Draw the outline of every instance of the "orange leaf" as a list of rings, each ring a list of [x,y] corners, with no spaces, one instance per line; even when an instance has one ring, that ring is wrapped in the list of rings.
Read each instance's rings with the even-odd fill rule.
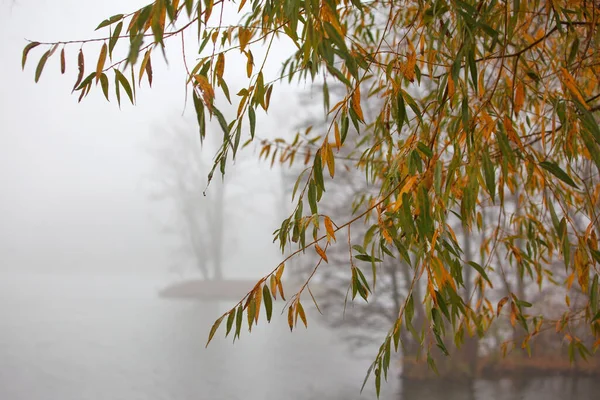
[[[334,124],[334,133],[336,146],[338,150],[340,149],[341,145],[341,137],[339,127],[337,122],[335,123]]]
[[[357,115],[360,120],[364,122],[364,117],[360,102],[361,100],[360,88],[358,84],[352,94],[351,102],[350,103],[351,107],[353,110]]]
[[[315,249],[319,256],[327,263],[328,263],[328,259],[324,250],[317,244],[315,244]]]
[[[215,68],[215,72],[216,76],[222,79],[224,71],[225,63],[225,58],[223,53],[220,53],[218,56]]]
[[[202,75],[193,75],[201,91],[203,99],[208,108],[212,109],[212,104],[214,97],[214,90],[212,86],[206,77]]]
[[[335,242],[336,240],[335,233],[331,219],[327,216],[324,217],[324,222],[328,237],[332,238]]]
[[[561,68],[562,81],[569,90],[573,96],[575,96],[580,103],[587,109],[589,110],[590,108],[578,89],[577,84],[574,78],[565,68]]]
[[[518,115],[524,104],[525,92],[524,86],[522,82],[518,82],[515,93],[514,104],[514,112],[517,116]]]
[[[449,73],[448,77],[447,86],[448,92],[447,97],[448,95],[448,99],[452,100],[453,97],[455,92],[455,85],[451,75]]]

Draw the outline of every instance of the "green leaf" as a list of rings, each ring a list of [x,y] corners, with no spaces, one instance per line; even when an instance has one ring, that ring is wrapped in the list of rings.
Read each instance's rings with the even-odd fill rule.
[[[418,142],[417,145],[417,149],[429,159],[430,159],[433,157],[433,153],[431,149],[428,146],[421,142]]]
[[[337,30],[328,22],[324,22],[323,25],[325,31],[329,37],[343,53],[347,53],[348,51],[344,40]]]
[[[371,290],[365,277],[361,270],[359,268],[355,268],[363,284],[370,293],[371,291]]]
[[[547,161],[544,161],[539,163],[540,166],[548,171],[562,181],[575,188],[579,188],[578,187],[571,177],[562,169],[555,163]]]
[[[100,81],[103,92],[106,99],[109,100],[109,82],[107,76],[106,77],[105,73],[101,73],[100,77]]]
[[[142,34],[138,34],[133,37],[133,38],[130,44],[130,48],[129,53],[127,59],[126,65],[135,65],[139,56],[140,48],[142,46],[143,42],[144,35]]]
[[[123,19],[124,15],[122,14],[117,14],[103,21],[99,24],[95,30],[98,30],[102,28],[112,24]]]
[[[228,135],[230,131],[227,123],[222,113],[215,107],[213,107],[212,111],[215,116],[216,116],[220,126],[224,133],[224,134]]]
[[[487,148],[482,151],[482,161],[483,167],[486,186],[493,203],[495,200],[495,192],[496,188],[495,177],[495,171],[494,166],[491,161]]]
[[[256,118],[255,112],[253,108],[254,107],[249,106],[248,109],[248,116],[250,124],[250,130],[251,138],[253,139],[255,134]]]
[[[574,61],[577,55],[579,48],[579,39],[576,35],[575,38],[572,44],[567,61],[567,65],[571,65]]]
[[[109,44],[108,47],[110,56],[112,59],[112,52],[118,40],[122,30],[123,24],[124,23],[120,22],[115,26],[115,28],[109,40]]]
[[[193,10],[194,0],[185,0],[185,6],[188,17],[190,17],[192,14]]]
[[[490,288],[493,288],[492,282],[490,280],[488,276],[482,266],[475,262],[471,261],[469,261],[468,264],[475,268],[478,273],[487,281],[490,286]]]
[[[120,94],[120,87],[119,82],[118,75],[115,74],[115,92],[117,100],[120,109],[120,99],[121,101]]]
[[[369,262],[382,262],[382,260],[371,256],[366,254],[359,254],[354,257],[358,259],[359,260]]]
[[[243,310],[242,306],[240,305],[237,310],[236,317],[236,329],[234,337],[234,341],[236,336],[238,339],[240,336],[241,328],[242,324]]]
[[[374,363],[372,363],[368,369],[362,385],[361,388],[361,395],[363,391],[367,381],[370,376],[371,372],[372,372],[375,365],[375,361]]]
[[[269,321],[270,323],[272,312],[272,299],[268,285],[265,284],[263,287],[263,301],[266,313],[268,323]]]
[[[312,215],[313,214],[314,215],[318,213],[318,211],[316,199],[316,185],[314,179],[310,181],[308,188],[308,200]]]
[[[95,71],[86,77],[75,90],[82,90],[88,86],[89,85],[90,85],[93,79],[96,75]]]
[[[235,314],[236,314],[235,310],[233,310],[229,312],[227,321],[226,326],[226,336],[228,336],[232,328],[234,320],[235,320]]]
[[[325,188],[323,178],[322,164],[320,150],[316,152],[314,163],[314,171],[313,169],[314,177],[315,181],[317,184],[321,189],[321,190],[325,191]]]
[[[214,335],[218,329],[222,320],[223,320],[224,316],[223,316],[216,320],[211,329],[209,335],[207,342],[205,347],[208,347],[208,345],[212,339]]]
[[[423,121],[421,111],[418,105],[411,95],[409,94],[405,91],[401,89],[402,96],[404,100],[414,112],[416,117],[417,117],[422,124]]]
[[[250,332],[254,321],[255,317],[256,309],[256,302],[254,296],[250,301],[250,302],[247,309],[247,319]]]
[[[130,85],[126,77],[119,70],[115,68],[114,71],[115,71],[115,75],[117,80],[123,87],[132,104],[134,104],[134,102],[132,90]]]
[[[468,60],[469,68],[471,73],[471,77],[475,94],[478,94],[478,79],[477,68],[475,60],[474,52],[473,48],[471,48],[468,53]]]
[[[196,113],[199,130],[201,140],[203,140],[205,136],[205,112],[204,105],[202,101],[195,91],[193,91],[193,100]]]
[[[53,47],[53,48],[45,52],[40,59],[35,72],[35,82],[37,83],[39,80],[46,62],[51,54],[52,54],[53,50],[56,47]]]

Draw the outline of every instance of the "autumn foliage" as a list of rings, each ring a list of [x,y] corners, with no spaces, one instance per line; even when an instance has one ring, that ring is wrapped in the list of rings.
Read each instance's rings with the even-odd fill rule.
[[[284,253],[291,245],[295,249],[210,329],[209,341],[221,327],[238,338],[244,324],[251,328],[263,315],[270,321],[274,299],[285,299],[282,281],[285,262],[292,257],[310,257],[315,267],[300,290],[286,299],[289,328],[308,324],[304,303],[316,301],[309,285],[336,246],[348,253],[346,268],[350,281],[350,297],[368,300],[377,290],[378,263],[393,257],[407,264],[411,277],[396,316],[371,368],[378,389],[390,366],[391,353],[402,347],[402,332],[409,332],[419,344],[428,363],[435,369],[434,349],[446,354],[452,341],[457,347],[469,336],[485,337],[496,324],[505,324],[520,332],[502,345],[528,351],[540,332],[552,330],[562,337],[571,358],[592,356],[600,344],[599,272],[600,132],[596,116],[600,108],[599,7],[591,0],[397,0],[239,0],[158,0],[136,11],[110,17],[97,26],[105,35],[97,55],[85,50],[89,41],[27,44],[23,54],[23,67],[35,48],[43,48],[34,74],[37,82],[48,60],[60,53],[61,71],[65,71],[65,47],[80,47],[75,64],[80,72],[72,90],[82,99],[99,86],[107,99],[113,91],[119,104],[125,96],[133,103],[142,78],[153,81],[152,61],[164,46],[178,45],[174,38],[196,28],[200,56],[186,71],[201,135],[206,135],[206,119],[215,118],[225,134],[213,168],[225,172],[227,161],[256,137],[256,114],[269,108],[271,95],[282,81],[295,81],[320,87],[327,118],[325,127],[282,135],[277,141],[264,141],[261,156],[285,165],[303,165],[292,193],[296,208],[275,233]],[[321,213],[319,205],[343,164],[359,170],[372,191],[362,193],[351,218],[342,221]],[[284,39],[294,45],[278,76],[265,76],[264,65],[269,65],[271,44]],[[225,69],[243,68],[248,84],[236,94],[228,92]],[[221,26],[219,13],[233,4],[240,14],[240,24]],[[234,103],[237,114],[228,119],[216,106],[216,97]],[[233,52],[244,55],[247,65],[233,67],[226,62]],[[413,326],[415,307],[424,309],[425,322]],[[350,228],[366,224],[366,235],[353,239]],[[550,298],[560,304],[548,314],[542,305]],[[120,46],[127,49],[125,58],[115,59],[112,52]],[[465,257],[465,237],[478,250]],[[255,60],[253,49],[267,48],[266,57]],[[343,88],[341,95],[329,92],[335,84]]]

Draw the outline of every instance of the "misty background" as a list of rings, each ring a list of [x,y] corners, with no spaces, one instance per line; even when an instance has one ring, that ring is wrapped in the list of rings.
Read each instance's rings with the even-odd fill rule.
[[[168,39],[168,66],[155,52],[153,87],[143,83],[134,106],[123,98],[120,110],[112,96],[109,103],[97,89],[80,103],[70,92],[76,77],[77,44],[66,46],[67,72],[61,77],[58,57],[49,59],[38,84],[34,84],[34,71],[42,51],[40,47],[30,52],[24,73],[21,69],[21,54],[27,40],[50,41],[96,38],[106,33],[92,31],[105,17],[139,8],[148,1],[0,0],[0,307],[0,399],[59,399],[63,400],[100,399],[370,399],[375,398],[372,381],[360,396],[361,382],[378,348],[364,347],[360,353],[342,339],[342,332],[320,322],[316,310],[307,308],[309,328],[290,333],[284,316],[278,314],[284,303],[275,302],[273,322],[268,326],[264,321],[234,344],[218,335],[207,350],[204,346],[211,324],[235,302],[166,301],[157,296],[161,289],[173,282],[202,277],[192,253],[182,245],[177,206],[168,191],[160,195],[164,183],[175,176],[161,154],[180,154],[177,146],[200,145],[191,102],[186,103],[184,68],[179,38]],[[259,148],[250,144],[229,167],[225,178],[223,224],[223,274],[226,279],[259,279],[280,262],[281,254],[271,235],[292,208],[280,168],[258,160]],[[591,381],[533,380],[524,385],[508,380],[475,382],[472,386],[450,390],[448,384],[404,386],[401,393],[395,367],[389,383],[382,385],[382,399],[507,399],[592,398],[597,386]],[[258,112],[257,137],[272,138],[294,132],[313,113],[306,108],[312,95],[309,88],[283,84],[274,90],[268,117]],[[266,76],[275,77],[281,61],[294,49],[284,43],[275,43]],[[210,123],[201,162],[209,165],[222,131]],[[231,93],[246,82],[244,70],[237,72],[235,60],[227,62],[226,77]],[[212,210],[221,179],[216,175],[205,196],[197,196],[199,210]],[[97,47],[85,44],[86,69],[96,64]],[[205,190],[207,171],[193,175],[195,194]],[[195,40],[187,40],[188,63],[193,63]],[[237,17],[228,11],[224,22],[237,22]],[[261,49],[256,49],[255,60],[261,60]],[[235,110],[225,107],[226,118]]]
[[[0,104],[1,147],[0,168],[3,195],[0,200],[2,272],[11,273],[91,274],[159,277],[169,273],[165,267],[169,262],[169,238],[160,232],[172,211],[168,202],[151,201],[152,185],[162,172],[160,162],[148,149],[171,145],[161,137],[161,130],[186,120],[194,133],[193,105],[185,103],[184,71],[177,38],[169,42],[168,67],[157,52],[154,64],[154,80],[152,89],[145,83],[138,93],[136,106],[123,101],[120,111],[114,99],[108,104],[98,89],[80,103],[70,90],[75,79],[78,45],[67,46],[67,73],[61,77],[57,58],[49,61],[38,84],[33,82],[33,73],[41,52],[32,51],[24,72],[20,68],[21,53],[26,39],[44,41],[96,37],[103,33],[92,31],[104,17],[139,7],[144,1],[112,1],[100,2],[19,0],[13,4],[8,0],[2,0],[0,50],[2,54]],[[245,256],[236,260],[234,251],[227,267],[227,276],[258,277],[269,270],[278,257],[276,247],[271,244],[271,234],[281,216],[273,214],[274,202],[279,202],[279,175],[251,154],[244,154],[245,171],[242,183],[233,164],[225,178],[232,187],[253,193],[251,211],[230,222],[240,240],[235,243],[243,248]],[[268,138],[274,128],[282,130],[284,107],[277,107],[281,102],[274,98],[270,120],[261,121],[261,135]],[[92,45],[84,45],[87,68],[94,64]],[[280,92],[274,95],[286,98],[285,108],[293,105],[294,97]],[[258,255],[262,263],[240,263]],[[197,186],[206,187],[206,172]],[[242,239],[250,235],[254,238],[250,246]],[[222,133],[212,125],[211,129],[218,139]],[[202,150],[204,154],[214,153],[216,147]],[[230,68],[230,79],[236,80],[235,72]]]

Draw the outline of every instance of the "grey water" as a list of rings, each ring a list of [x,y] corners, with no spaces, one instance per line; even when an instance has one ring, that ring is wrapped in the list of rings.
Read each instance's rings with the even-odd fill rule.
[[[340,341],[338,332],[326,328],[309,317],[309,328],[290,333],[283,316],[275,314],[272,324],[261,324],[249,334],[246,330],[234,344],[219,332],[215,341],[205,349],[207,334],[214,319],[232,304],[171,301],[158,298],[157,292],[164,282],[129,278],[42,276],[0,276],[0,400],[27,400],[174,399],[178,400],[197,399],[251,400],[374,399],[375,395],[369,383],[361,396],[360,387],[370,359],[349,351],[348,346]],[[553,378],[525,380],[478,381],[468,385],[401,383],[395,376],[382,387],[382,399],[411,400],[463,399],[482,400],[520,400],[597,399],[600,392],[600,382],[590,379]]]

